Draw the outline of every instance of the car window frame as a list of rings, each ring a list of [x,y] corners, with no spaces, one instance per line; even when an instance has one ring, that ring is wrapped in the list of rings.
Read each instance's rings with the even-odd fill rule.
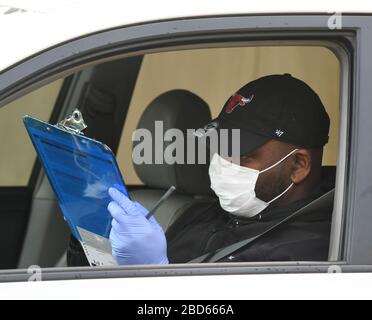
[[[328,30],[329,15],[309,15],[256,15],[208,17],[168,20],[117,28],[85,36],[46,50],[3,71],[0,75],[0,107],[19,96],[63,75],[70,74],[87,65],[104,61],[113,57],[125,56],[148,53],[152,51],[169,50],[171,46],[195,47],[199,44],[215,44],[251,41],[266,41],[278,43],[282,41],[323,41],[344,48],[349,55],[347,58],[349,62],[347,75],[342,74],[342,89],[348,88],[347,93],[341,97],[346,110],[340,116],[345,117],[341,134],[346,144],[338,150],[344,152],[342,156],[344,169],[338,173],[338,179],[343,179],[343,185],[336,188],[336,204],[343,210],[338,210],[337,221],[338,225],[332,229],[332,235],[340,238],[331,245],[336,252],[333,256],[334,261],[320,262],[249,262],[228,264],[224,263],[206,264],[186,264],[163,266],[123,266],[111,268],[56,268],[43,270],[45,277],[50,280],[59,279],[175,275],[268,273],[307,272],[327,272],[335,266],[339,266],[345,273],[347,270],[372,271],[372,256],[365,264],[362,256],[364,248],[369,246],[367,234],[359,235],[355,225],[362,225],[367,217],[355,213],[358,207],[356,188],[361,192],[353,169],[358,161],[355,152],[359,130],[355,131],[355,123],[360,123],[357,110],[366,98],[367,90],[360,95],[360,80],[368,80],[372,84],[372,76],[367,74],[368,68],[362,69],[360,65],[372,51],[372,45],[367,45],[368,30],[372,25],[372,18],[368,16],[344,15],[342,30]],[[25,270],[0,271],[0,282],[9,279],[17,279],[24,280]],[[372,217],[368,219],[368,225],[372,224]],[[352,107],[349,118],[347,116]]]

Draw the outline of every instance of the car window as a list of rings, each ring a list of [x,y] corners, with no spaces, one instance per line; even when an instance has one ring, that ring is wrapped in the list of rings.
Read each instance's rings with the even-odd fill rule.
[[[265,75],[274,74],[289,73],[309,84],[319,95],[331,118],[330,139],[324,150],[323,165],[336,166],[338,146],[340,78],[340,62],[331,50],[323,47],[289,46],[277,46],[273,47],[248,47],[201,49],[155,53],[145,55],[128,111],[117,155],[119,165],[125,173],[125,179],[128,184],[139,185],[143,183],[136,174],[128,147],[131,143],[133,133],[143,112],[152,101],[161,94],[170,90],[179,89],[189,90],[199,96],[208,104],[213,118],[217,116],[226,100],[230,96],[245,83]]]
[[[145,174],[145,178],[138,176],[134,168],[134,160],[132,150],[133,135],[148,106],[159,97],[168,92],[175,94],[173,100],[176,104],[183,99],[189,99],[190,113],[196,114],[195,119],[214,118],[218,115],[226,100],[247,82],[269,74],[289,74],[304,81],[318,93],[330,117],[330,139],[325,148],[322,162],[323,166],[335,167],[337,162],[340,82],[340,62],[331,50],[320,46],[265,46],[255,47],[212,48],[163,52],[147,54],[135,63],[140,66],[130,99],[129,108],[117,111],[124,120],[123,127],[116,155],[118,163],[132,198],[150,209],[165,192],[168,172],[159,173],[153,168]],[[63,81],[61,78],[1,108],[0,126],[3,131],[1,142],[6,151],[0,162],[1,177],[0,186],[27,186],[36,157],[34,149],[23,127],[22,116],[27,114],[45,121],[49,120]],[[106,123],[101,121],[108,111],[107,101],[102,99],[102,94],[109,95],[102,84],[104,79],[112,74],[112,70],[129,66],[137,60],[128,60],[124,58],[104,64],[100,64],[87,70],[84,82],[77,82],[76,88],[86,88],[94,76],[96,90],[81,90],[85,98],[79,97],[80,93],[76,89],[76,101],[80,101],[83,113],[90,120],[88,135],[97,139],[97,132],[108,132]],[[205,198],[207,202],[214,197],[210,187],[199,182],[192,181],[186,188],[188,192],[182,193],[169,204],[162,206],[154,215],[169,237],[174,237],[174,222],[184,218],[185,209],[194,205],[194,196]],[[27,237],[28,242],[32,241],[35,222],[32,215]],[[53,238],[54,244],[60,253],[67,236],[62,236],[60,242]],[[25,252],[27,245],[23,252],[22,266],[35,259]],[[151,190],[144,191],[131,188],[142,184]],[[193,170],[179,175],[186,180],[188,173],[191,177],[196,174]],[[58,226],[59,233],[66,233],[65,228]],[[62,256],[58,265],[66,266]],[[74,78],[82,78],[83,70]],[[117,85],[112,78],[110,86]],[[102,101],[98,110],[97,101]],[[49,216],[54,214],[48,209]],[[81,260],[77,265],[84,264]],[[80,257],[84,257],[83,250]],[[203,181],[201,173],[199,177]],[[134,69],[133,78],[136,73]]]
[[[46,121],[50,119],[55,103],[63,81],[63,78],[47,85],[20,98],[1,108],[0,109],[0,143],[2,150],[0,160],[0,187],[5,186],[26,186],[28,184],[36,158],[36,154],[23,125],[22,118],[25,114],[29,114]]]
[[[16,268],[20,259],[28,222],[41,226],[42,224],[41,220],[30,218],[31,209],[34,205],[32,201],[35,189],[35,179],[30,179],[36,177],[38,166],[35,166],[36,160],[36,153],[24,127],[22,117],[27,114],[33,115],[46,121],[49,121],[62,85],[63,79],[61,79],[44,86],[0,108],[0,143],[2,150],[0,160],[0,249],[3,253],[0,260],[0,269],[11,269]],[[32,239],[32,247],[37,247],[37,239],[34,238],[39,234],[37,230]],[[38,210],[44,217],[48,217],[46,210]]]

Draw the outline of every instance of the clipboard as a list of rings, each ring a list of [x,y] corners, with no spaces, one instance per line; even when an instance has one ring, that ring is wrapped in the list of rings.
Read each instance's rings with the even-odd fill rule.
[[[118,265],[112,256],[109,238],[112,218],[107,209],[108,204],[111,200],[108,194],[108,189],[113,185],[129,197],[125,184],[119,169],[114,155],[108,146],[98,141],[84,136],[82,132],[86,126],[79,110],[75,110],[71,115],[55,126],[27,115],[23,117],[23,121],[29,135],[46,174],[58,200],[63,215],[70,228],[72,233],[80,242],[91,266],[99,266]]]

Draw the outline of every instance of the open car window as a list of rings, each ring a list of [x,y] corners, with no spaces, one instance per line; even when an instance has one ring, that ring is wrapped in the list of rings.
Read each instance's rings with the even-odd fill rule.
[[[131,154],[127,152],[128,142],[132,140],[132,135],[144,111],[153,100],[162,94],[170,90],[181,89],[187,90],[199,96],[208,104],[212,118],[217,117],[227,99],[231,95],[246,83],[264,75],[290,73],[309,84],[320,96],[331,118],[330,139],[324,150],[323,165],[335,166],[337,161],[340,100],[340,61],[330,49],[320,46],[293,46],[253,47],[222,48],[200,49],[145,54],[121,137],[117,158],[121,168],[125,169],[128,183],[136,185],[144,183],[138,178],[134,169]]]
[[[168,241],[168,254],[175,263],[186,263],[208,252],[223,248],[251,237],[253,231],[245,230],[233,241],[223,242],[194,253],[183,252],[183,241],[187,242],[190,237],[202,237],[202,234],[194,233],[187,220],[195,211],[199,215],[208,215],[218,199],[210,187],[208,172],[210,157],[195,159],[188,146],[180,144],[198,143],[197,138],[191,139],[186,130],[197,130],[218,116],[227,99],[245,84],[258,78],[272,74],[288,74],[305,82],[318,94],[325,107],[330,119],[329,143],[325,146],[321,163],[328,183],[334,186],[339,136],[340,88],[340,61],[330,49],[323,46],[297,46],[293,44],[284,46],[249,46],[197,49],[144,54],[135,72],[133,72],[132,91],[125,87],[131,86],[109,72],[115,68],[130,68],[136,61],[128,58],[100,64],[80,72],[82,90],[78,99],[83,115],[88,119],[88,129],[85,133],[90,137],[107,143],[115,150],[114,141],[119,141],[116,152],[118,165],[126,182],[130,197],[148,209],[152,209],[168,188],[174,185],[177,189],[176,193],[155,212],[154,216],[164,231]],[[88,266],[78,241],[82,238],[74,231],[65,253],[61,252],[58,260],[54,257],[55,265]],[[147,129],[151,139],[150,151],[143,149],[145,161],[141,161],[136,138],[138,131]],[[39,218],[32,214],[27,235],[27,242],[32,243],[41,238],[34,225]],[[119,136],[117,130],[112,130],[109,136],[107,126],[111,124],[110,109],[124,121],[117,124],[123,127]],[[32,261],[32,256],[27,251],[31,248],[24,244],[20,266]],[[323,252],[313,256],[328,259],[325,248],[329,246],[329,240],[319,248]],[[152,130],[153,124],[162,126],[162,136],[157,136],[158,132]],[[166,134],[176,130],[181,136],[173,135],[170,141],[166,142]],[[124,99],[128,101],[128,107],[121,106],[113,99]],[[173,142],[176,146],[169,161],[166,156]],[[99,207],[103,215],[107,215],[107,201]],[[110,89],[124,85],[125,92],[115,95],[118,91]],[[38,115],[24,105],[25,113],[38,117]],[[239,221],[226,221],[227,229]],[[55,86],[48,85],[42,89],[51,92]],[[51,216],[62,214],[51,210],[47,214]],[[54,196],[50,191],[50,199],[56,203]],[[327,235],[321,235],[330,240],[330,228]],[[51,264],[52,259],[40,259]],[[110,85],[103,85],[105,80],[110,81]],[[60,241],[66,242],[67,233]],[[259,261],[263,256],[250,259]],[[59,232],[66,232],[67,228],[63,227]],[[40,261],[35,260],[32,264],[39,265]],[[209,235],[209,243],[215,235]],[[332,196],[328,205],[332,207]],[[44,229],[41,234],[49,235]],[[30,147],[30,140],[24,143]],[[41,184],[48,183],[45,178]],[[49,254],[41,249],[43,255]],[[265,237],[270,239],[270,232]],[[78,256],[75,251],[81,250]],[[106,232],[107,239],[110,233]]]

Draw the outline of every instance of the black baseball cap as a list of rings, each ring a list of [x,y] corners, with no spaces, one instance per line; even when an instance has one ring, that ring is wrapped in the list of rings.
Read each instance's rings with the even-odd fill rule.
[[[323,147],[328,141],[329,128],[330,122],[329,117],[318,95],[304,82],[288,74],[282,75],[272,75],[263,77],[248,83],[231,96],[225,104],[218,117],[202,128],[197,130],[196,136],[207,136],[213,129],[220,133],[222,129],[227,129],[230,137],[233,129],[240,129],[240,154],[242,155],[254,150],[269,141],[273,139],[296,145],[303,148],[316,148]]]

